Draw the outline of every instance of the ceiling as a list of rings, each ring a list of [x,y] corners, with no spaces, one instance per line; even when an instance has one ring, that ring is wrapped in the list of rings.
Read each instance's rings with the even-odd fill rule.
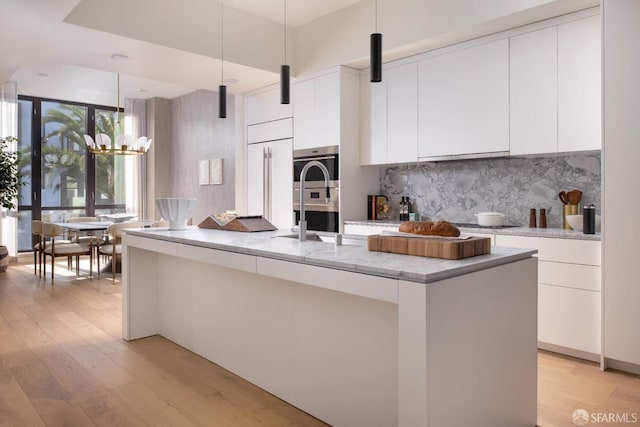
[[[277,82],[279,66],[284,62],[283,36],[284,0],[224,0],[224,9],[218,0],[0,0],[0,83],[9,80],[17,82],[19,94],[105,105],[116,105],[116,72],[121,75],[121,98],[173,98],[201,89],[216,91],[223,78],[230,94],[239,94]],[[380,16],[395,29],[385,40],[384,60],[388,61],[596,5],[600,0],[497,0],[486,3],[469,0],[446,2],[439,0],[386,0],[380,2]],[[291,60],[293,74],[311,72],[339,64],[365,69],[368,59],[367,33],[374,14],[374,0],[286,0],[287,24],[286,52],[288,56],[296,50],[295,61]],[[127,60],[113,60],[112,54],[124,55]]]
[[[221,80],[221,61],[214,55],[198,53],[113,33],[92,28],[92,25],[75,25],[65,20],[79,6],[93,8],[105,3],[92,0],[0,0],[0,82],[7,80],[17,81],[19,94],[109,105],[116,105],[116,73],[121,73],[121,97],[149,98],[154,97],[173,98],[200,89],[216,90]],[[358,0],[287,0],[287,25],[293,28],[358,2]],[[226,82],[229,93],[241,93],[277,82],[278,74],[225,60],[224,77],[238,82]],[[232,8],[282,25],[285,0],[224,0],[224,8],[230,12]],[[129,0],[121,15],[126,17],[128,8],[137,3],[142,4],[143,0]],[[113,53],[125,54],[129,60],[119,61],[111,59]],[[219,9],[219,5],[209,0],[200,0],[209,7]],[[159,0],[152,4],[161,10],[162,6]],[[92,18],[99,28],[99,19]]]

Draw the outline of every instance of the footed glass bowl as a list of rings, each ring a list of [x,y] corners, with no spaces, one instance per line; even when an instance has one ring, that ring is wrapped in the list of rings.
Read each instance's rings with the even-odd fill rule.
[[[169,230],[182,230],[186,229],[186,222],[192,215],[195,206],[196,200],[195,198],[157,198],[155,201],[162,218],[169,221]]]

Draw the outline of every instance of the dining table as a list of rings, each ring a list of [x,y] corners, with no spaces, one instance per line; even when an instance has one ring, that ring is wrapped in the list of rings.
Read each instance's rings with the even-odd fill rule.
[[[111,221],[93,221],[91,222],[61,222],[55,224],[62,226],[67,232],[76,233],[81,233],[94,232],[99,231],[106,232],[109,226],[114,223]],[[113,265],[112,260],[108,260],[110,261],[101,269],[100,273],[104,273],[106,274],[111,273],[112,265]],[[116,272],[119,272],[119,266],[116,262]],[[108,241],[108,234],[106,237],[106,241]]]

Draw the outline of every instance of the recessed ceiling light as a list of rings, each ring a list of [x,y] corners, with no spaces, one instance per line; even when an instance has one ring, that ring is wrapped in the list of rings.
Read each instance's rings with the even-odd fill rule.
[[[40,77],[48,77],[48,74],[43,72],[39,72],[37,75]]]
[[[129,59],[128,55],[119,53],[115,53],[111,55],[111,59],[113,60],[120,61],[125,61]]]
[[[235,84],[239,82],[239,79],[235,78],[227,78],[223,81],[226,83],[231,84]]]
[[[148,92],[148,90],[143,88],[138,88],[136,91],[140,93]]]

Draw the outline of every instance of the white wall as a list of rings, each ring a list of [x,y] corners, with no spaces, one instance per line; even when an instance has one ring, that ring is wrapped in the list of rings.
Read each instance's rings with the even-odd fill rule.
[[[604,204],[603,215],[604,351],[605,357],[640,365],[640,279],[638,272],[638,256],[636,240],[640,234],[640,222],[638,218],[640,210],[640,194],[637,190],[637,184],[640,180],[640,169],[637,164],[640,157],[640,51],[638,44],[640,37],[640,26],[637,21],[640,16],[640,0],[602,0],[604,62],[603,60],[603,112],[604,116],[603,183]]]

